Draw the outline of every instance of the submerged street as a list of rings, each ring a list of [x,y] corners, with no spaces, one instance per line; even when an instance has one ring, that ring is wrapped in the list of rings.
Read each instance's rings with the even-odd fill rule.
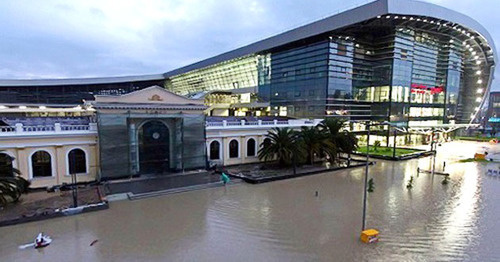
[[[499,157],[500,147],[486,143],[464,142],[451,142],[439,147],[436,168],[440,172],[446,160],[446,172],[451,174],[449,185],[442,185],[443,176],[415,172],[417,168],[428,169],[431,157],[398,162],[376,160],[378,164],[370,167],[370,177],[374,177],[375,191],[368,194],[367,227],[380,230],[380,242],[369,245],[360,242],[364,168],[339,171],[257,185],[243,183],[140,200],[111,202],[110,209],[92,213],[0,228],[0,261],[438,261],[500,261],[498,220],[500,216],[500,176],[486,175],[488,169],[499,169],[499,163],[457,163],[459,159],[472,158],[475,152],[489,151],[489,157]],[[43,250],[30,249],[20,250],[18,246],[32,241],[39,232],[44,232],[53,238],[52,244]],[[414,187],[409,191],[405,184],[414,175]]]

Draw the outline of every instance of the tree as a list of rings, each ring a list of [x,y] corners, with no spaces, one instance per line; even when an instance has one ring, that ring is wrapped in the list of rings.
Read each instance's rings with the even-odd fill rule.
[[[320,128],[326,131],[329,135],[329,139],[334,146],[335,144],[336,152],[337,154],[344,153],[349,155],[358,148],[358,140],[354,134],[346,130],[342,131],[342,129],[345,125],[345,121],[337,119],[331,118],[327,118],[320,124]]]
[[[328,133],[325,132],[325,130],[320,129],[316,126],[312,127],[302,127],[300,134],[299,132],[300,141],[304,148],[307,153],[307,157],[309,164],[314,165],[314,154],[321,155],[331,155],[332,152],[335,152],[335,146],[329,138]]]
[[[0,174],[0,206],[4,206],[11,202],[17,202],[23,193],[27,193],[29,188],[30,182],[20,176],[20,171],[12,167],[8,173],[4,173]],[[9,156],[12,163],[15,158]],[[2,172],[6,172],[4,169]]]
[[[287,128],[273,128],[266,136],[269,140],[269,142],[262,145],[258,152],[259,159],[266,161],[276,160],[281,166],[288,166],[295,162],[303,156],[303,151],[299,145],[299,137],[297,133],[291,129]]]

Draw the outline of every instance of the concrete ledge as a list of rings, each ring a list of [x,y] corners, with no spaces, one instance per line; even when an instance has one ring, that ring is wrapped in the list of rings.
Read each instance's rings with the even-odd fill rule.
[[[257,184],[275,181],[280,180],[295,178],[299,177],[312,175],[327,172],[353,168],[362,167],[366,166],[366,162],[357,160],[356,162],[363,162],[361,163],[352,165],[348,167],[339,167],[328,169],[323,169],[309,172],[305,172],[294,174],[286,175],[268,176],[259,178],[249,177],[244,175],[234,174],[228,173],[230,176],[241,179],[246,182],[252,184]],[[377,163],[372,161],[371,161],[368,165],[373,165]]]
[[[54,218],[84,213],[102,210],[109,209],[108,201],[103,201],[103,202],[92,204],[76,207],[78,208],[70,208],[61,210],[56,208],[53,213],[45,212],[41,214],[28,217],[20,217],[16,219],[0,221],[0,227],[14,225],[18,224],[31,222],[44,220]]]
[[[417,158],[422,157],[429,156],[434,154],[434,151],[427,151],[421,150],[421,152],[418,152],[409,154],[405,154],[400,156],[394,157],[390,156],[378,155],[370,154],[369,157],[372,158],[386,160],[395,161],[399,161]],[[356,152],[351,153],[354,155],[361,156],[366,156],[366,153]]]
[[[214,183],[202,184],[184,187],[155,191],[137,194],[135,194],[131,192],[127,193],[127,196],[129,200],[137,200],[142,199],[159,196],[178,193],[186,192],[191,191],[211,188],[223,186],[222,182],[216,182]]]

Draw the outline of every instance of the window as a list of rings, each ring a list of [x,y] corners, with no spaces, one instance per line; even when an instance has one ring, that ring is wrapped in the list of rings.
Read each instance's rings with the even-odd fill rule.
[[[69,173],[70,174],[82,174],[87,173],[86,162],[86,156],[84,151],[80,149],[73,149],[68,153]]]
[[[314,111],[314,106],[309,106],[308,109],[310,111]]]
[[[315,94],[315,90],[309,90],[309,96],[314,96]]]
[[[7,154],[4,153],[0,153],[0,177],[11,177],[14,175],[12,162],[13,160],[13,158]]]
[[[48,177],[52,176],[51,156],[48,152],[44,151],[37,151],[32,155],[31,159],[32,169],[32,173],[34,178],[39,177]]]
[[[220,143],[217,141],[212,141],[210,144],[210,160],[219,160],[220,158]]]
[[[300,106],[296,106],[295,109],[296,112],[300,112],[301,111],[301,107]]]
[[[403,60],[407,60],[408,56],[408,50],[404,49],[401,49],[401,59]]]
[[[338,44],[337,53],[338,55],[342,55],[343,56],[347,55],[347,46],[343,44]]]
[[[237,140],[232,140],[229,144],[229,157],[232,158],[238,158],[239,156],[239,144]]]
[[[250,138],[247,142],[247,156],[255,156],[256,154],[256,143],[254,139],[252,138]]]
[[[300,97],[301,96],[301,92],[299,91],[295,91],[295,97]]]

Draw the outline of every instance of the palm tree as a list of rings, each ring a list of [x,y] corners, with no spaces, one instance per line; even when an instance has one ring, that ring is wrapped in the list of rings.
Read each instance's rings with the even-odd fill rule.
[[[2,168],[0,171],[0,206],[4,206],[11,202],[17,202],[23,193],[27,193],[30,183],[30,182],[20,176],[20,171],[15,168]],[[5,154],[4,155],[12,162],[14,158]]]
[[[329,138],[332,143],[336,146],[338,154],[343,153],[350,155],[354,151],[357,149],[358,145],[357,146],[358,140],[353,133],[349,132],[346,130],[342,131],[343,126],[345,125],[345,121],[331,118],[327,118],[320,124],[320,128],[324,130],[329,134]]]
[[[262,145],[258,152],[258,158],[265,161],[276,160],[282,166],[289,165],[296,162],[302,155],[302,151],[299,145],[299,141],[297,133],[291,129],[284,127],[286,128],[273,128],[266,136],[269,140],[269,142]]]
[[[329,139],[328,133],[323,129],[321,129],[316,126],[312,127],[302,127],[301,131],[299,134],[300,139],[303,146],[307,152],[307,155],[310,165],[314,165],[314,154],[321,155],[333,155],[336,150],[335,145]]]

